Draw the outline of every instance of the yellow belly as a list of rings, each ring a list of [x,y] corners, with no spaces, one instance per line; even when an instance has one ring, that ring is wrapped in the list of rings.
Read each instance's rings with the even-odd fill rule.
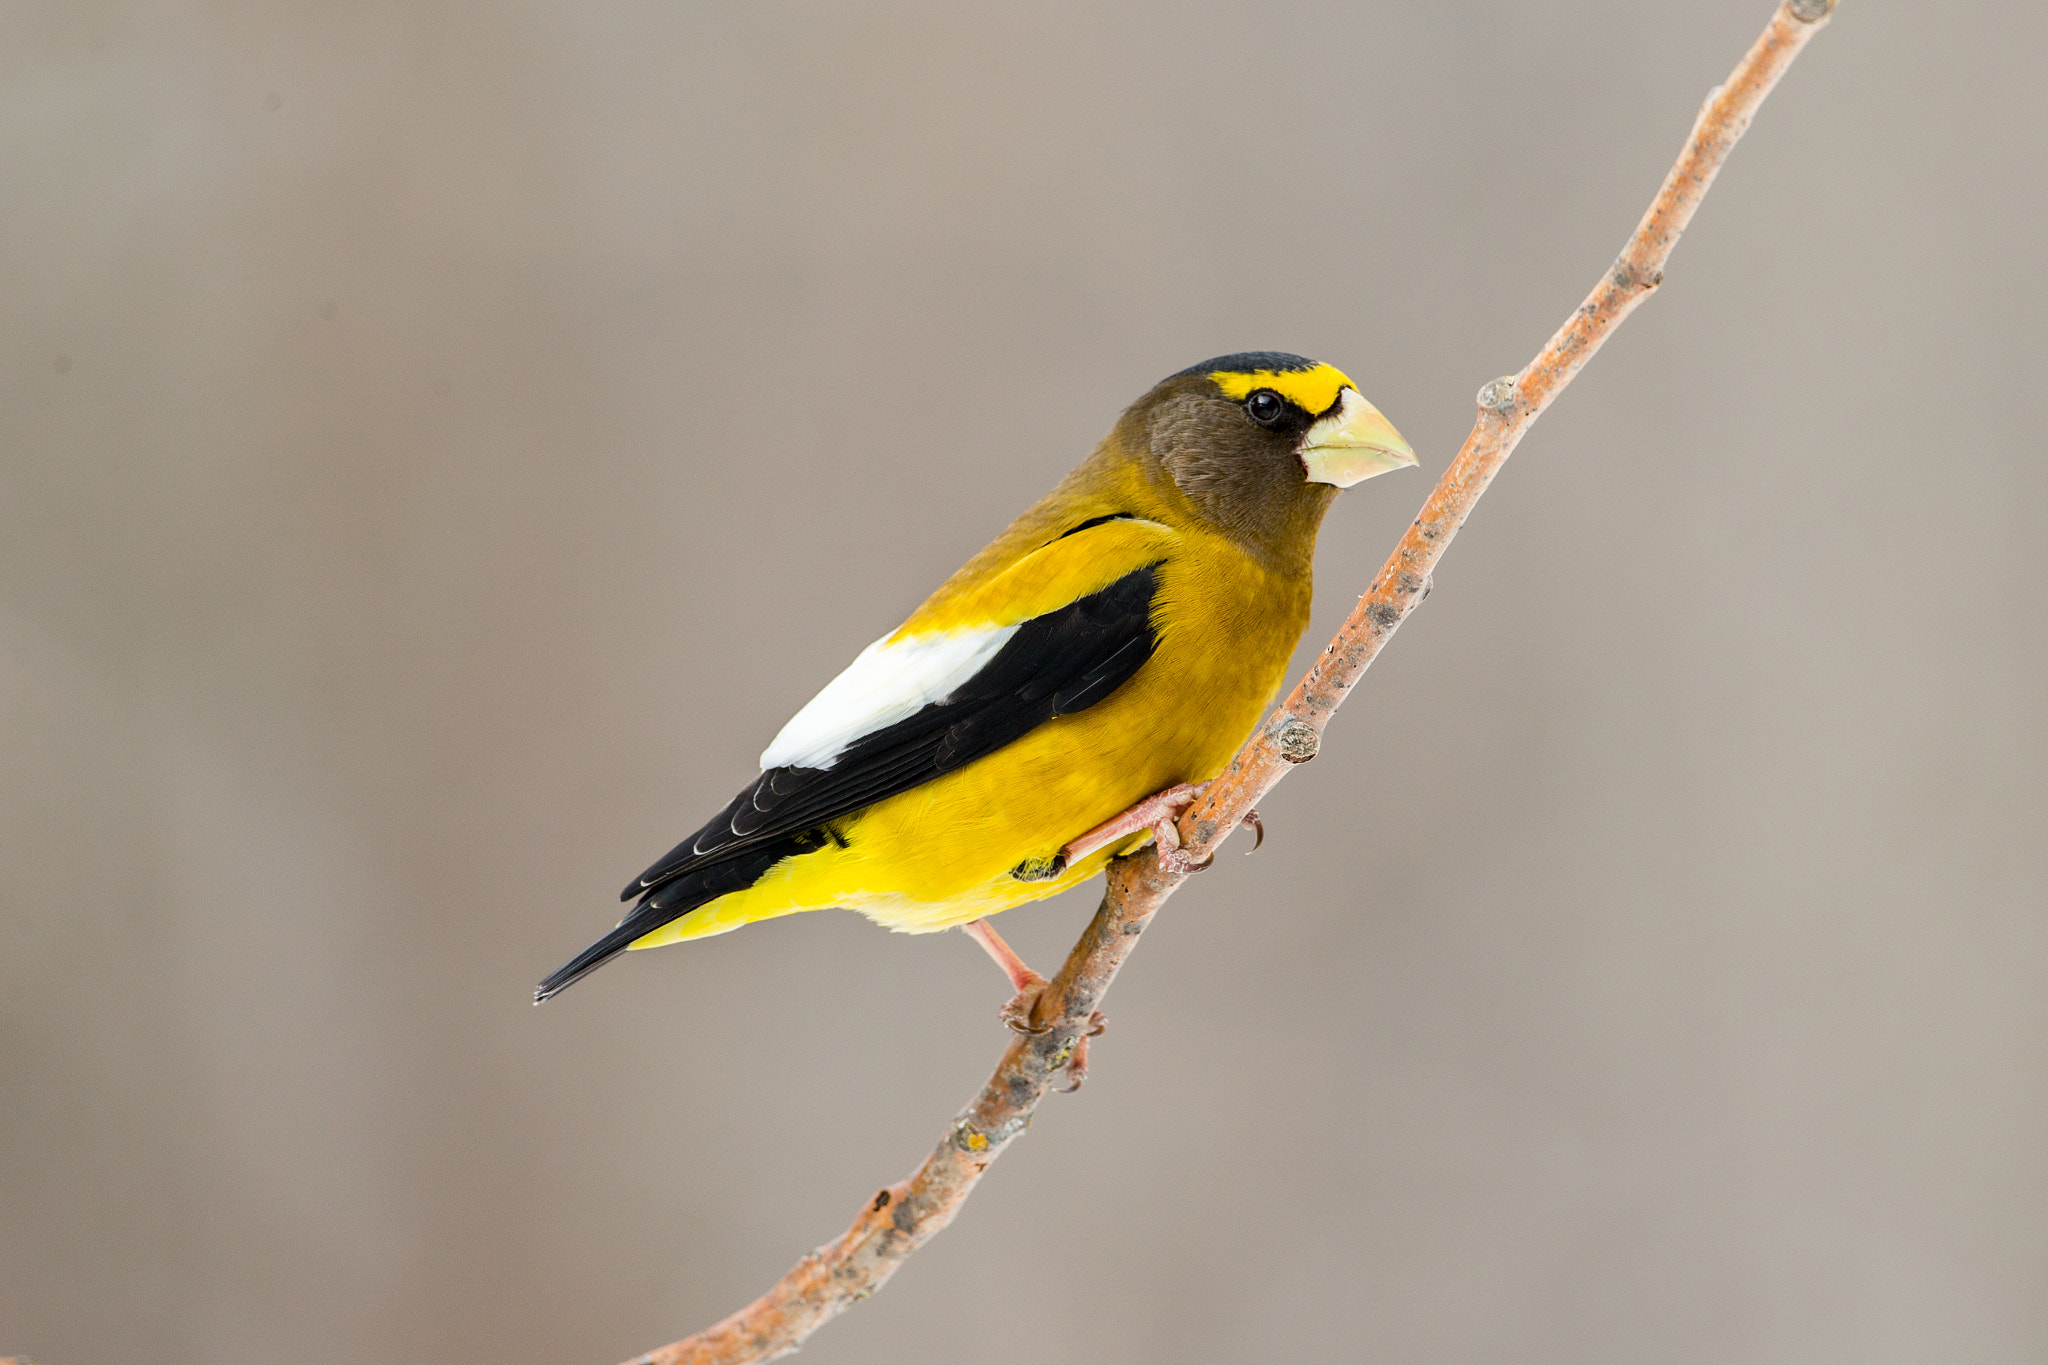
[[[1049,722],[994,754],[836,823],[837,841],[777,863],[755,885],[708,903],[633,943],[635,949],[714,935],[760,919],[833,906],[856,909],[895,931],[927,932],[945,929],[1068,889],[1096,875],[1113,855],[1132,852],[1149,837],[1141,833],[1081,861],[1050,881],[1020,881],[1011,871],[1027,859],[1050,858],[1069,841],[1160,789],[1215,777],[1263,714],[1307,620],[1309,584],[1268,573],[1221,541],[1201,543],[1162,565],[1153,621],[1159,640],[1152,659],[1111,697],[1086,711]]]

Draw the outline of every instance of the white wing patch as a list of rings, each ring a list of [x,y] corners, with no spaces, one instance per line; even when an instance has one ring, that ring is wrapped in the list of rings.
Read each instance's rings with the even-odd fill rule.
[[[829,768],[843,751],[863,736],[911,716],[930,703],[943,701],[982,668],[1019,629],[1018,625],[876,640],[785,725],[759,758],[762,770],[778,767]]]

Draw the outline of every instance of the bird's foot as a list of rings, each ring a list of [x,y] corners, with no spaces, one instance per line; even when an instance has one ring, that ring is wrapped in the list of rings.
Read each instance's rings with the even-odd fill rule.
[[[1131,834],[1150,828],[1158,840],[1160,827],[1171,829],[1175,821],[1200,795],[1207,784],[1181,783],[1144,799],[1110,820],[1084,833],[1065,847],[1059,855],[1065,866],[1072,867],[1083,858]],[[1176,833],[1170,835],[1171,843],[1160,842],[1162,853],[1169,847],[1178,852],[1179,841]]]
[[[1034,1024],[1033,1015],[1048,983],[1046,979],[1028,967],[984,918],[962,925],[965,932],[980,945],[1005,972],[1015,993],[999,1010],[999,1017],[1006,1026],[1019,1033],[1037,1035],[1049,1030]]]
[[[1088,1025],[1076,1040],[1066,1067],[1069,1083],[1061,1088],[1062,1093],[1072,1093],[1079,1090],[1085,1082],[1088,1075],[1090,1039],[1102,1034],[1106,1028],[1106,1018],[1099,1010],[1091,1014]]]
[[[1161,867],[1180,876],[1208,869],[1211,859],[1196,861],[1182,849],[1176,821],[1204,792],[1209,784],[1182,784],[1155,794],[1073,841],[1062,850],[1058,860],[1065,866],[1072,866],[1081,858],[1128,835],[1150,827]],[[1252,809],[1241,819],[1239,827],[1251,829],[1256,835],[1253,853],[1262,845],[1265,831],[1258,810]]]
[[[1207,870],[1213,861],[1213,855],[1198,862],[1182,848],[1177,826],[1178,811],[1161,816],[1152,827],[1157,859],[1161,869],[1176,875],[1186,875]]]
[[[1017,993],[999,1009],[999,1017],[1004,1025],[1016,1033],[1035,1036],[1051,1031],[1049,1026],[1038,1026],[1033,1021],[1033,1016],[1048,984],[1046,979],[1027,969],[1026,978],[1018,984]]]
[[[1004,969],[1016,993],[1000,1009],[999,1016],[1005,1026],[1018,1033],[1030,1036],[1040,1036],[1052,1031],[1052,1025],[1039,1025],[1034,1018],[1049,982],[1026,965],[984,918],[962,927]],[[1106,1028],[1106,1018],[1096,1010],[1073,1042],[1063,1066],[1070,1083],[1061,1088],[1066,1092],[1077,1091],[1086,1080],[1089,1062],[1089,1040],[1101,1034]]]

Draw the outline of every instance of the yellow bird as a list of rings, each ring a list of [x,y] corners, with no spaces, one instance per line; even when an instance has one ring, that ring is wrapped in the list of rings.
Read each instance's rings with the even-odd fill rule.
[[[1168,863],[1180,857],[1172,822],[1259,722],[1310,615],[1312,555],[1319,525],[1339,489],[1417,461],[1406,442],[1338,369],[1294,355],[1258,351],[1217,358],[1170,376],[1129,407],[1092,455],[948,580],[900,627],[871,645],[790,720],[760,757],[761,773],[721,812],[623,890],[633,908],[616,927],[542,982],[536,1000],[551,996],[621,951],[722,934],[753,921],[827,907],[849,907],[892,929],[919,934],[963,925],[1007,968],[1020,994],[1039,981],[985,924],[985,916],[1074,887],[1153,836]]]

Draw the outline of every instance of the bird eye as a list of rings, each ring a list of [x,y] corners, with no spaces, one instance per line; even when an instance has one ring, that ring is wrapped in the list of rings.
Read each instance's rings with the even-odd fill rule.
[[[1281,419],[1285,411],[1285,404],[1278,394],[1270,390],[1261,389],[1249,395],[1245,404],[1248,414],[1262,426],[1271,427]]]

